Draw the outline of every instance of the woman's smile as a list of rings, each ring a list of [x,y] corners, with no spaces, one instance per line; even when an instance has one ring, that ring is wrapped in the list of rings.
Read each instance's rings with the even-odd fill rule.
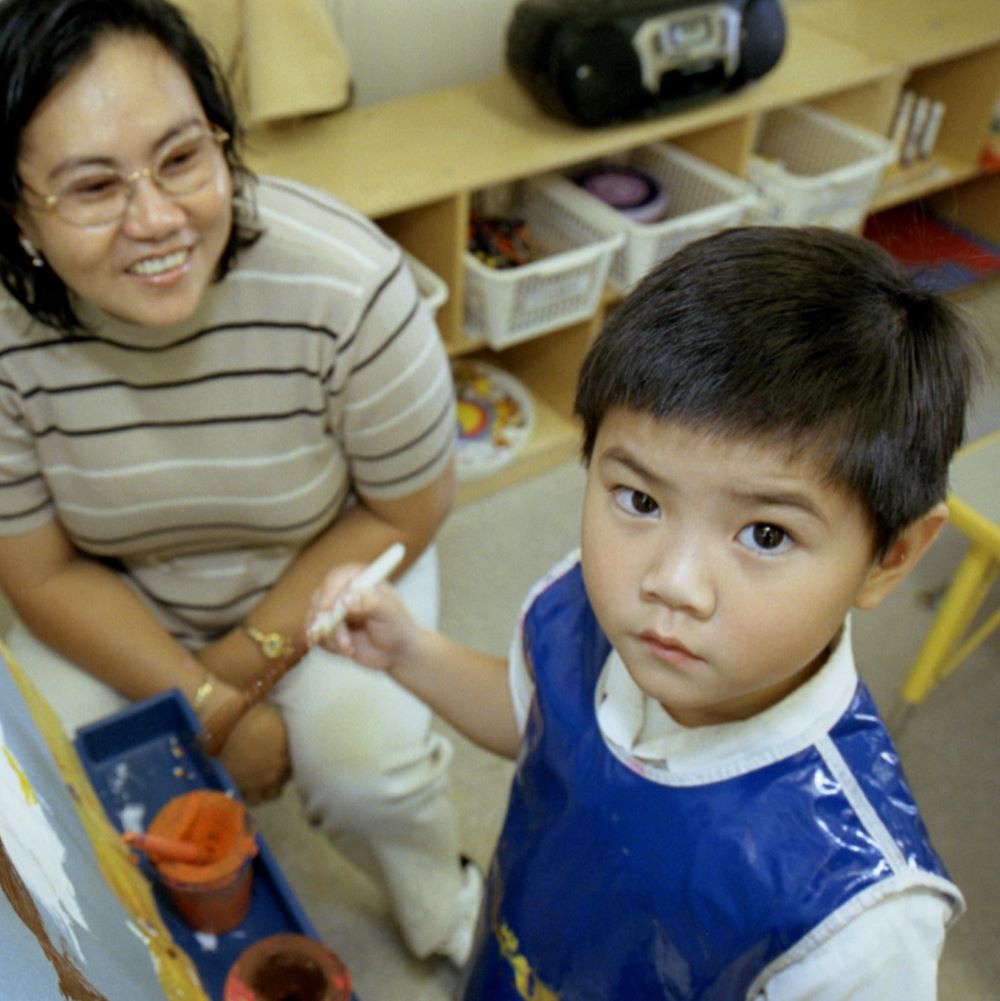
[[[166,284],[178,280],[187,272],[190,259],[190,250],[185,248],[160,256],[150,256],[138,261],[128,269],[130,273],[145,279],[151,279],[157,284]]]

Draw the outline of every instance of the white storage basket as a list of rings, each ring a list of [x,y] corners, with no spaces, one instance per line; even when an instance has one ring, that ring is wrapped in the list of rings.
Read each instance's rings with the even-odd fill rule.
[[[748,176],[758,195],[757,207],[749,214],[752,222],[790,225],[819,225],[848,230],[859,230],[885,170],[895,157],[888,139],[815,109],[804,107],[776,109],[764,116],[748,167]]]
[[[405,258],[413,276],[419,293],[429,308],[433,316],[447,300],[449,294],[448,285],[430,269],[410,253],[404,251]]]
[[[725,228],[740,225],[755,199],[752,188],[745,182],[723,171],[680,148],[665,142],[633,149],[621,157],[602,161],[638,168],[656,179],[662,186],[668,198],[667,213],[663,219],[652,223],[636,222],[586,191],[567,177],[560,177],[559,182],[583,219],[592,226],[595,236],[623,234],[625,242],[614,258],[611,268],[611,283],[624,292],[632,288],[654,265],[673,254],[686,244]]]
[[[592,228],[584,224],[551,177],[533,178],[482,194],[484,214],[497,214],[524,220],[534,245],[544,257],[509,269],[491,269],[467,250],[464,255],[465,271],[464,303],[466,332],[473,337],[483,337],[493,349],[501,349],[539,334],[589,318],[595,313],[606,284],[612,256],[622,243],[622,236],[595,237]]]

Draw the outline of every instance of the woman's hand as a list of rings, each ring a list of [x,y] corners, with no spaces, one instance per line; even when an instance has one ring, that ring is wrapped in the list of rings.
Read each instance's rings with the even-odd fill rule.
[[[248,710],[235,726],[218,755],[220,761],[230,774],[247,804],[251,806],[279,796],[290,774],[291,767],[286,727],[278,711],[267,704],[259,703]]]

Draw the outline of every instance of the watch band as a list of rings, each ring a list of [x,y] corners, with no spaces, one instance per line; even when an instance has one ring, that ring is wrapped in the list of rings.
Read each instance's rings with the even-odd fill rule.
[[[297,643],[277,632],[264,633],[244,623],[243,629],[260,647],[268,663],[239,691],[240,698],[223,703],[204,723],[199,739],[202,749],[214,756],[219,752],[233,729],[245,713],[264,698],[270,691],[298,662],[309,648],[303,638]]]

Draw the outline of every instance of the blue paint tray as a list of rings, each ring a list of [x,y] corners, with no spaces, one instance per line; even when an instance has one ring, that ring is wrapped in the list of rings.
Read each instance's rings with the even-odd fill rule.
[[[202,787],[238,794],[230,776],[216,760],[204,754],[196,744],[200,723],[183,696],[177,690],[137,703],[113,715],[78,729],[74,744],[89,779],[113,826],[122,831],[131,815],[144,829],[164,804],[176,796]],[[250,909],[245,921],[229,933],[208,936],[194,932],[173,907],[144,855],[139,863],[151,883],[161,915],[175,941],[194,961],[205,989],[213,1001],[222,1001],[225,978],[239,955],[259,939],[278,933],[294,933],[320,939],[259,832]]]

